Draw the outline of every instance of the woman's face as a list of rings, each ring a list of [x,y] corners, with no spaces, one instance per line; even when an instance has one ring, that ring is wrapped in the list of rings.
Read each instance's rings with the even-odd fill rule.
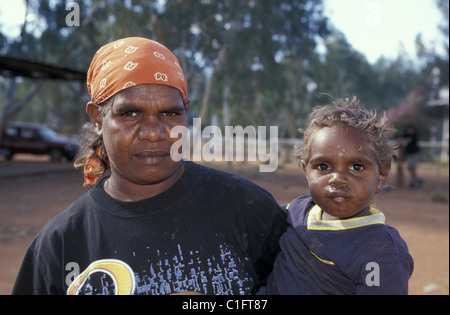
[[[190,104],[184,104],[180,93],[174,88],[162,85],[139,85],[124,90],[115,95],[111,106],[106,112],[98,127],[99,132],[103,139],[104,146],[106,150],[111,168],[111,183],[122,192],[128,192],[129,195],[147,185],[155,185],[160,186],[175,180],[179,174],[181,164],[172,160],[170,154],[171,145],[179,139],[170,137],[171,129],[176,126],[187,126],[187,111]]]
[[[376,192],[382,185],[386,178],[388,171],[379,169],[375,156],[364,132],[350,127],[336,126],[331,128],[327,127],[318,130],[311,144],[311,153],[308,161],[302,163],[310,188],[310,192],[314,201],[327,215],[328,219],[340,219],[369,214],[368,207]]]

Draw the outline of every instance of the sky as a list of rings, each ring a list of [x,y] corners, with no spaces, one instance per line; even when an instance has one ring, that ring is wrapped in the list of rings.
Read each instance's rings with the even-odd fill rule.
[[[437,28],[442,20],[442,16],[437,7],[434,0],[323,0],[326,14],[333,25],[344,33],[349,43],[358,51],[364,54],[370,63],[374,63],[379,57],[383,56],[391,60],[398,56],[400,44],[404,50],[413,60],[415,57],[415,39],[417,34],[421,33],[424,43],[431,47],[435,43],[437,49],[442,49],[440,43],[443,37]],[[24,14],[23,1],[19,0],[0,0],[0,20],[4,27],[1,31],[7,31],[13,35],[18,35]],[[29,19],[36,18],[30,15]]]
[[[435,43],[436,48],[441,54],[443,36],[438,29],[438,25],[442,24],[443,18],[441,13],[438,9],[435,0],[324,0],[325,12],[333,25],[344,33],[348,41],[355,50],[362,52],[370,63],[374,63],[379,57],[383,56],[389,59],[395,59],[399,54],[399,47],[403,46],[404,51],[413,59],[415,58],[415,39],[417,34],[421,33],[423,42],[430,47]]]

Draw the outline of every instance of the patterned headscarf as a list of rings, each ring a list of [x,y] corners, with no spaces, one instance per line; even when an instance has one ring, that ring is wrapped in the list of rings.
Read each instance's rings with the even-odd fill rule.
[[[105,45],[98,50],[94,56],[87,74],[87,86],[92,101],[99,104],[105,101],[122,90],[136,85],[157,84],[170,86],[179,90],[182,94],[183,98],[187,98],[187,84],[181,67],[178,60],[172,52],[167,48],[159,43],[145,38],[137,37],[130,37],[117,40]],[[104,148],[101,146],[94,149],[95,153],[88,158],[84,166],[84,186],[90,185],[94,185],[109,166],[108,159]]]
[[[142,37],[130,37],[117,40],[105,45],[98,50],[94,56],[87,74],[87,83],[88,91],[91,96],[92,101],[98,104],[106,100],[115,94],[126,88],[137,85],[152,84],[158,84],[170,86],[179,90],[185,99],[187,96],[187,86],[183,72],[178,60],[174,54],[167,48],[159,43]]]

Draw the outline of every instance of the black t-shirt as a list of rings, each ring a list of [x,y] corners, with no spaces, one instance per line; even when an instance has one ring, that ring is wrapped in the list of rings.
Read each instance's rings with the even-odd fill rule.
[[[13,290],[13,294],[169,294],[193,291],[205,294],[252,294],[263,284],[271,270],[279,249],[278,240],[286,228],[286,218],[272,196],[260,187],[241,177],[211,169],[189,162],[184,162],[185,172],[179,181],[166,191],[152,198],[135,202],[122,202],[111,197],[103,190],[103,180],[48,223],[33,241],[27,252]]]

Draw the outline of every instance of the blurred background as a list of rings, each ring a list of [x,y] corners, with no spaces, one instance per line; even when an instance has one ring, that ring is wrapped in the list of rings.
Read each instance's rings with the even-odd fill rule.
[[[422,181],[420,186],[408,187],[409,174],[401,159],[393,165],[390,179],[393,190],[384,191],[379,205],[387,218],[387,222],[398,229],[407,242],[415,261],[415,270],[410,282],[410,294],[449,294],[448,122],[449,88],[449,0],[443,0],[103,0],[48,0],[0,0],[0,280],[0,294],[9,294],[28,245],[44,224],[86,191],[82,184],[82,175],[74,170],[72,164],[55,161],[71,161],[81,126],[88,120],[84,105],[90,100],[86,86],[86,71],[95,52],[106,43],[126,36],[142,36],[161,42],[176,54],[185,72],[191,104],[190,118],[201,117],[203,125],[234,126],[279,126],[280,165],[275,173],[259,173],[251,165],[214,163],[210,166],[233,171],[249,178],[268,190],[281,205],[308,191],[307,184],[292,154],[293,148],[301,138],[300,128],[304,128],[312,108],[330,102],[330,96],[341,98],[357,96],[365,107],[387,113],[392,126],[398,130],[391,140],[402,142],[404,129],[412,123],[419,132],[421,163],[418,171]],[[12,145],[25,144],[39,154],[47,153],[47,157],[31,155],[13,155],[11,147],[2,146],[2,138]]]
[[[311,108],[330,101],[323,93],[342,98],[356,95],[367,108],[387,111],[394,126],[401,132],[406,122],[420,125],[420,139],[442,141],[448,124],[443,117],[448,116],[448,59],[449,2],[445,0],[339,0],[257,0],[227,1],[203,0],[107,1],[85,0],[72,1],[0,0],[0,131],[10,120],[42,123],[64,135],[76,135],[86,119],[85,104],[89,99],[85,82],[85,74],[95,50],[106,43],[125,36],[142,36],[162,42],[177,55],[185,71],[192,105],[192,116],[201,117],[203,124],[210,125],[212,118],[219,125],[277,125],[280,138],[295,138],[300,136],[298,129],[304,127]]]

